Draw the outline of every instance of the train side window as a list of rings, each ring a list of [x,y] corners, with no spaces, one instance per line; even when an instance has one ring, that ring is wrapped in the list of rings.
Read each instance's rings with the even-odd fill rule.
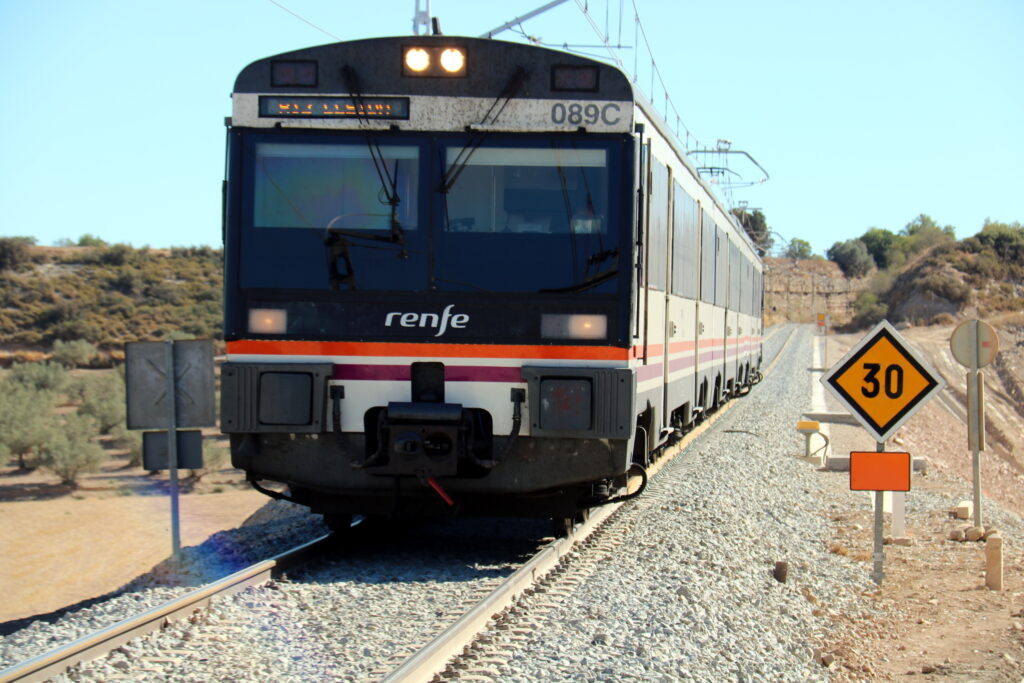
[[[650,284],[654,288],[665,291],[667,283],[668,216],[668,204],[669,196],[668,191],[669,179],[667,167],[656,160],[652,158],[652,172],[651,195],[649,213],[649,259],[648,263]]]
[[[729,291],[729,310],[738,311],[741,306],[741,297],[744,269],[746,265],[745,261],[741,259],[741,253],[738,245],[730,239],[729,244],[730,276]]]
[[[728,306],[729,264],[729,240],[725,231],[716,226],[715,231],[716,258],[715,269],[715,285],[714,302],[716,306],[724,307]]]
[[[701,210],[701,252],[700,295],[701,301],[714,304],[716,256],[716,227],[710,216],[706,210]]]
[[[672,294],[696,300],[699,290],[699,253],[698,206],[695,200],[689,196],[678,182],[673,182],[673,230],[674,244],[673,249]]]

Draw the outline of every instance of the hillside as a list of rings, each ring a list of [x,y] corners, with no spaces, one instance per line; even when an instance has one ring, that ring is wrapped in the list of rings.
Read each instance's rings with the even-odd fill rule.
[[[977,235],[958,241],[938,230],[889,237],[903,240],[902,251],[899,243],[875,249],[874,259],[866,246],[859,245],[864,261],[854,268],[855,263],[818,260],[766,259],[765,317],[767,322],[812,322],[816,313],[830,313],[833,325],[848,331],[870,327],[884,318],[893,323],[907,323],[915,325],[948,324],[961,317],[991,317],[1024,311],[1024,227],[1017,223],[1007,224],[989,222]],[[883,232],[873,228],[864,237]],[[851,240],[841,246],[860,241]]]
[[[56,341],[85,340],[107,351],[118,349],[125,341],[161,339],[170,336],[213,338],[221,337],[222,285],[222,251],[204,247],[157,250],[120,245],[91,247],[41,247],[10,244],[11,240],[0,240],[5,243],[0,251],[0,343],[6,349],[47,349]]]

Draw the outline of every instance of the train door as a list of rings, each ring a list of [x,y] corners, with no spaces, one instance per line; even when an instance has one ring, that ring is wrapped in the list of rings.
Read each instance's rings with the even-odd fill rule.
[[[706,209],[699,207],[700,225],[700,276],[699,299],[697,306],[695,337],[696,341],[697,402],[705,411],[713,405],[713,393],[715,386],[715,319],[716,241],[716,227]]]
[[[740,326],[740,316],[739,312],[741,299],[744,262],[741,260],[739,246],[733,238],[728,239],[729,268],[728,301],[726,316],[726,378],[725,387],[735,390],[739,382],[740,352],[739,344]]]
[[[727,322],[729,269],[729,240],[726,231],[715,225],[715,232],[715,306],[713,340],[714,338],[714,363],[716,378],[717,391],[712,394],[712,404],[720,400],[725,389],[728,376],[726,361]]]
[[[675,333],[671,307],[672,254],[674,249],[672,222],[673,215],[672,206],[672,167],[665,167],[663,177],[664,185],[660,187],[658,182],[654,183],[660,191],[662,204],[659,205],[659,213],[664,219],[663,229],[665,252],[660,256],[664,264],[665,277],[663,281],[664,286],[663,307],[662,393],[661,416],[661,428],[663,432],[671,428],[671,414],[674,408],[669,395],[671,351],[672,341]]]

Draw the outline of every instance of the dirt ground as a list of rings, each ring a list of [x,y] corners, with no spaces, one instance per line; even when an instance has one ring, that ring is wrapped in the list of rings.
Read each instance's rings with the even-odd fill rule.
[[[984,543],[960,543],[947,540],[949,532],[960,524],[943,509],[908,514],[907,531],[913,546],[886,545],[886,577],[880,589],[864,594],[864,599],[884,608],[885,617],[871,618],[839,613],[823,603],[816,603],[821,619],[827,619],[834,635],[824,648],[834,680],[869,680],[1024,681],[1024,540],[1004,533],[1004,590],[998,593],[985,588]],[[50,611],[116,589],[168,557],[170,548],[169,505],[162,476],[155,478],[138,469],[126,469],[114,459],[102,473],[84,476],[81,490],[70,492],[44,473],[16,474],[12,467],[0,468],[0,558],[0,622]],[[966,448],[966,428],[957,416],[957,401],[962,400],[963,370],[949,358],[948,341],[952,326],[908,329],[901,333],[955,387],[945,399],[928,402],[891,440],[890,451],[898,448],[929,457],[931,475],[913,477],[914,489],[931,489],[957,499],[971,499],[970,453]],[[1024,380],[1024,335],[1004,337],[1005,361],[1000,369],[987,369],[991,449],[983,457],[984,494],[1015,514],[1024,515],[1024,408],[1012,383]],[[246,486],[237,472],[226,470],[206,475],[194,491],[181,497],[183,546],[196,545],[217,531],[236,527],[268,500]],[[872,514],[866,505],[858,509],[823,511],[833,521],[833,536],[821,542],[869,568],[872,539]],[[831,426],[834,452],[875,449],[873,439],[859,427]],[[862,335],[830,336],[828,362],[833,365]],[[848,491],[848,474],[821,472],[830,486]]]
[[[171,550],[170,506],[166,475],[151,476],[139,468],[127,469],[115,458],[99,473],[84,475],[76,492],[58,484],[58,479],[44,472],[18,473],[12,465],[0,470],[0,591],[5,598],[0,602],[0,622],[46,613],[115,590],[169,557]],[[181,546],[199,545],[215,532],[237,527],[269,499],[250,488],[237,471],[227,470],[207,474],[191,492],[180,496]]]
[[[985,587],[985,542],[969,543],[950,541],[949,532],[971,521],[952,519],[947,508],[908,514],[906,527],[911,546],[886,545],[885,577],[879,589],[863,596],[888,612],[888,617],[867,619],[840,614],[822,606],[822,617],[831,620],[835,635],[823,650],[836,659],[830,664],[835,680],[919,680],[1024,682],[1024,540],[1003,531],[1004,589],[999,593]],[[952,385],[945,398],[930,401],[889,441],[888,450],[904,450],[929,459],[930,475],[914,476],[908,499],[918,490],[931,490],[959,500],[972,500],[971,460],[965,424],[960,420],[965,370],[953,361],[947,344],[954,327],[909,328],[900,333]],[[982,456],[982,493],[1008,511],[1024,516],[1024,429],[1021,422],[1024,406],[1012,398],[1011,378],[991,367],[985,371],[989,447]],[[827,541],[830,548],[870,567],[873,536],[873,515],[866,502],[862,509],[831,513],[834,536]],[[862,428],[831,426],[834,451],[875,450],[874,440]],[[829,337],[829,365],[833,365],[863,334]],[[1004,364],[1021,353],[1014,335],[1003,335]],[[838,489],[848,490],[848,473],[821,473]],[[886,534],[890,528],[890,515],[886,515]],[[835,403],[829,409],[842,410]]]

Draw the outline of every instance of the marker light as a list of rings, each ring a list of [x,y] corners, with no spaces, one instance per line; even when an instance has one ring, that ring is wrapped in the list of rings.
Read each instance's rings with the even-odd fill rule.
[[[287,330],[287,311],[283,309],[262,309],[256,308],[249,311],[248,329],[250,333],[277,334],[284,334]]]
[[[542,314],[541,321],[541,338],[560,339],[605,339],[607,335],[607,316],[603,314]]]
[[[424,48],[409,48],[405,54],[405,63],[408,68],[415,72],[422,72],[428,68],[430,64],[430,55]]]
[[[465,64],[465,56],[461,50],[454,48],[448,48],[443,50],[440,56],[440,63],[444,70],[450,73],[455,73],[461,71]]]

